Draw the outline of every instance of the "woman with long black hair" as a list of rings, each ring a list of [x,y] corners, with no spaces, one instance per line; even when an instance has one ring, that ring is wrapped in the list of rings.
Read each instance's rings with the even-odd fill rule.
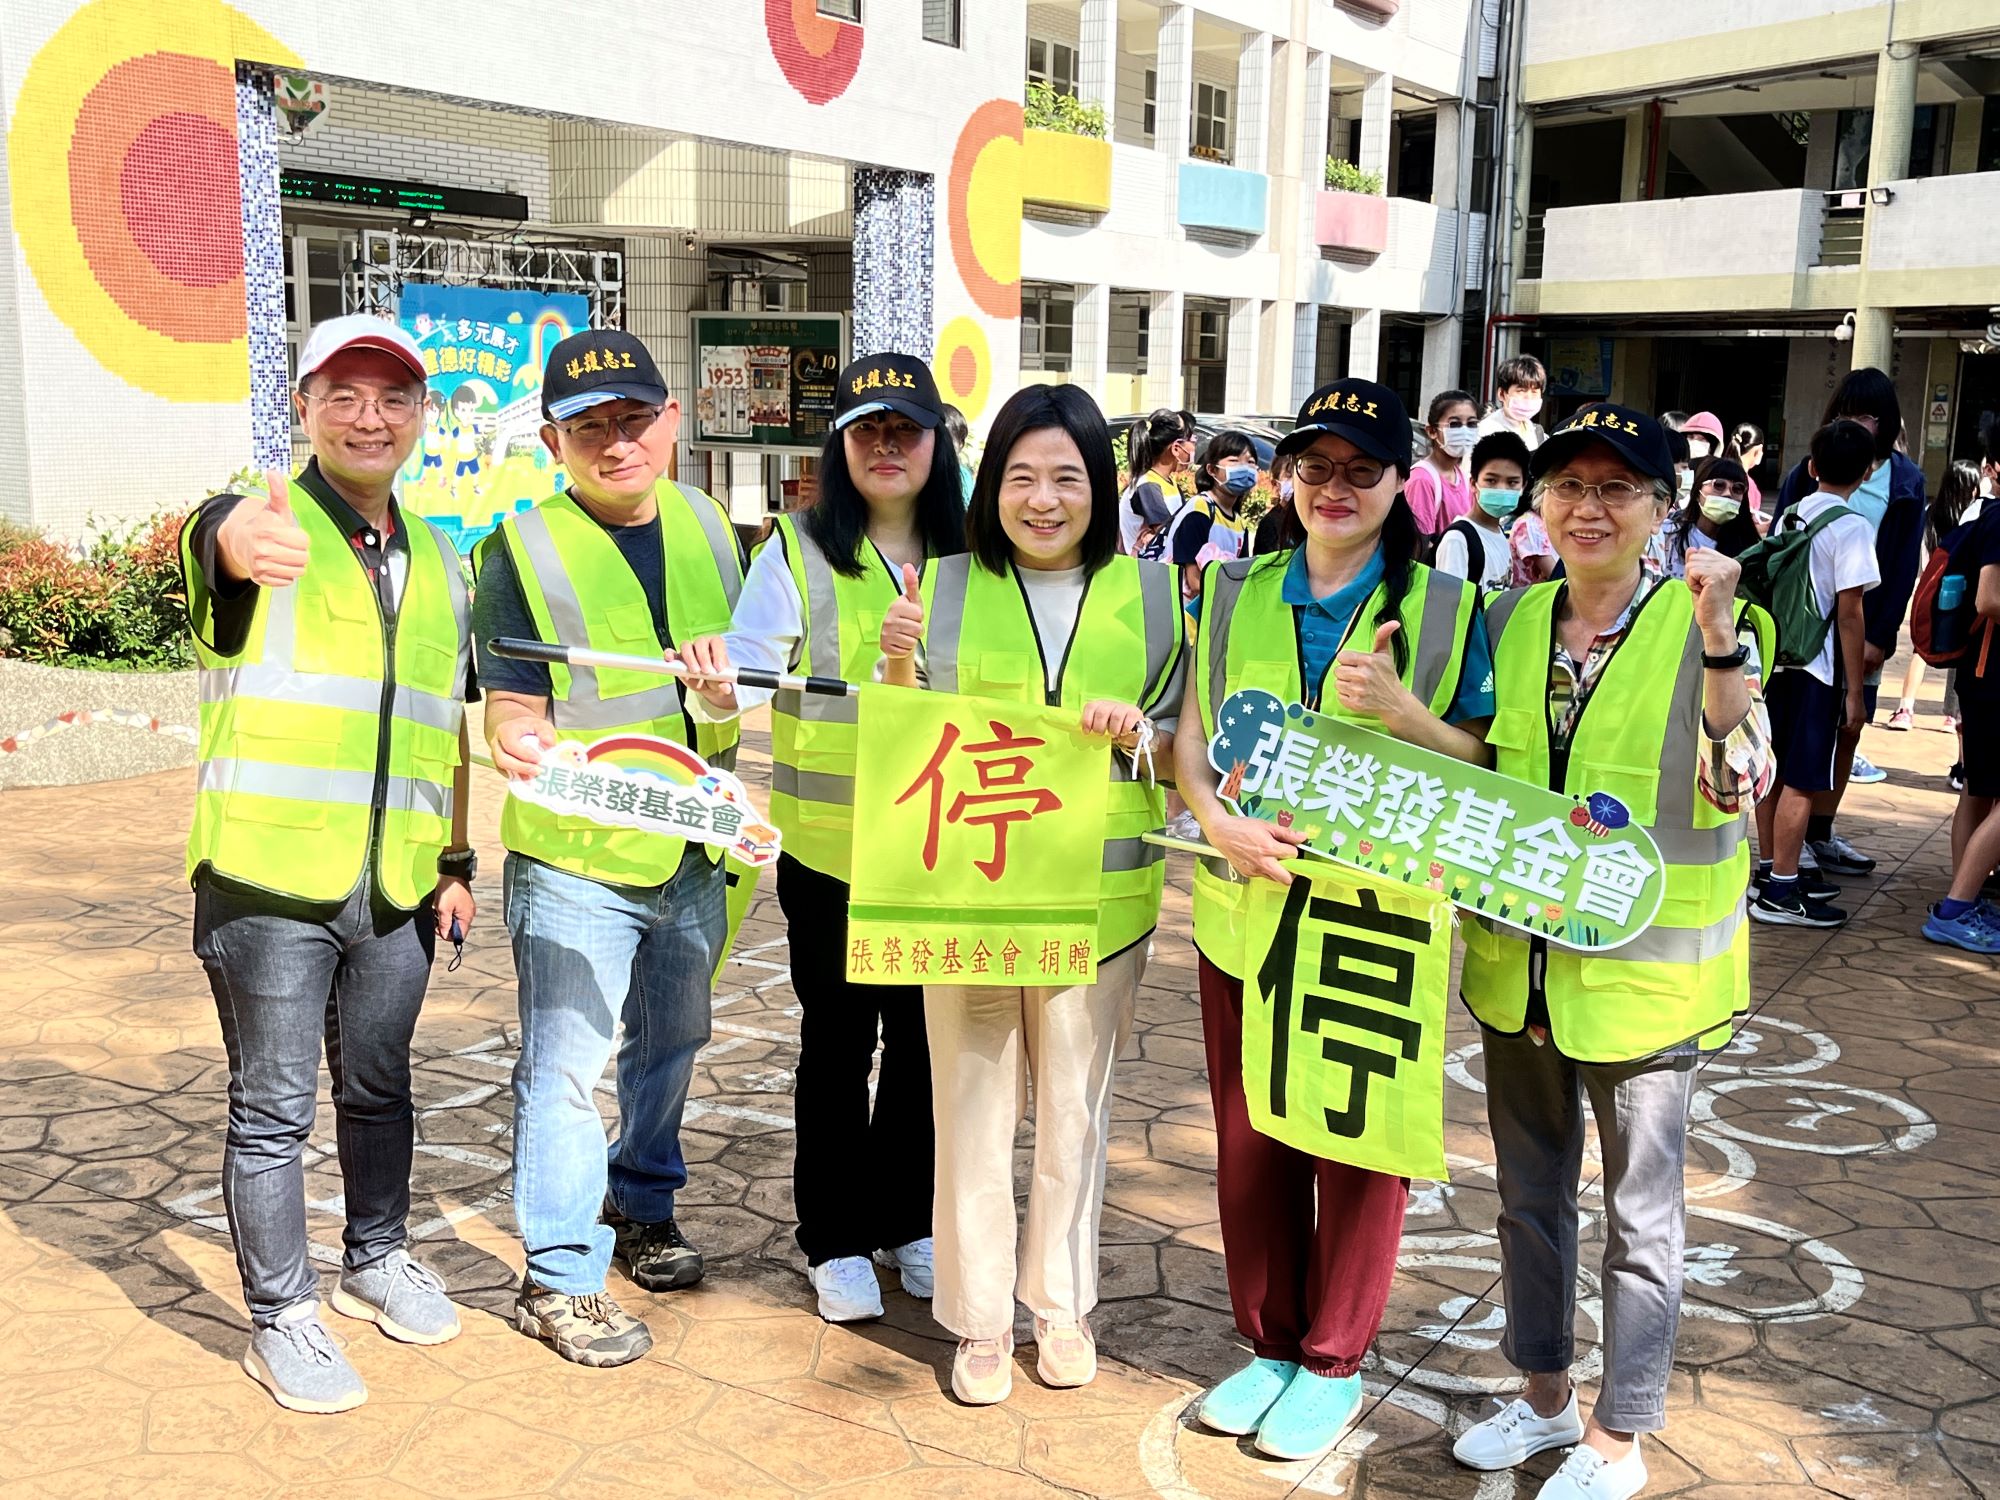
[[[1281,1459],[1312,1458],[1332,1447],[1360,1409],[1358,1368],[1379,1326],[1393,1278],[1408,1180],[1314,1157],[1260,1134],[1251,1125],[1241,1079],[1247,923],[1251,879],[1291,883],[1283,863],[1304,835],[1272,822],[1230,814],[1206,752],[1226,696],[1241,688],[1261,689],[1330,717],[1351,720],[1469,762],[1488,763],[1482,735],[1492,711],[1491,659],[1475,585],[1418,563],[1418,522],[1401,493],[1411,463],[1408,420],[1398,396],[1377,382],[1345,378],[1313,393],[1278,451],[1293,458],[1294,493],[1273,553],[1212,565],[1205,579],[1193,689],[1186,697],[1176,745],[1179,787],[1219,856],[1198,862],[1193,890],[1201,1009],[1217,1138],[1219,1207],[1227,1276],[1238,1330],[1252,1345],[1253,1361],[1209,1392],[1199,1412],[1204,1425],[1230,1434],[1256,1433],[1258,1450]]]
[[[730,715],[772,701],[772,816],[783,835],[776,890],[788,925],[791,981],[801,1007],[799,1064],[796,1071],[794,1192],[799,1241],[824,1319],[840,1322],[879,1316],[883,1309],[873,1259],[897,1267],[904,1291],[919,1299],[931,1296],[933,1135],[928,1047],[920,988],[847,984],[843,942],[848,904],[857,700],[691,682],[712,715]],[[839,377],[834,422],[820,458],[817,499],[803,511],[781,516],[751,565],[727,636],[692,641],[683,654],[697,670],[724,671],[735,665],[866,681],[875,666],[880,624],[894,602],[941,558],[964,551],[960,466],[932,375],[921,360],[884,353],[855,361]],[[868,1086],[879,1030],[882,1057],[872,1108]]]
[[[1759,540],[1759,532],[1748,502],[1749,476],[1740,461],[1727,455],[1703,459],[1694,471],[1692,503],[1672,513],[1664,525],[1665,575],[1685,578],[1687,557],[1690,551],[1713,548],[1734,559]]]

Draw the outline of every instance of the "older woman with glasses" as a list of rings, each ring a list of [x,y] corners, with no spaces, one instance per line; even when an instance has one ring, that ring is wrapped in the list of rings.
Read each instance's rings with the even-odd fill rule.
[[[1685,582],[1662,577],[1645,563],[1648,541],[1675,497],[1675,467],[1664,431],[1651,417],[1623,407],[1596,404],[1572,416],[1534,455],[1537,499],[1566,577],[1502,595],[1486,613],[1494,654],[1495,713],[1487,734],[1499,772],[1578,796],[1611,793],[1650,834],[1665,864],[1665,894],[1653,924],[1613,952],[1589,957],[1469,921],[1461,995],[1482,1026],[1487,1099],[1501,1201],[1499,1224],[1507,1321],[1501,1352],[1528,1376],[1525,1392],[1459,1438],[1454,1455],[1477,1470],[1508,1469],[1549,1448],[1578,1445],[1540,1492],[1544,1500],[1629,1500],[1647,1481],[1637,1435],[1661,1429],[1681,1299],[1687,1114],[1701,1057],[1729,1040],[1731,1018],[1748,1003],[1746,813],[1771,784],[1768,726],[1753,687],[1754,649],[1740,642],[1733,596],[1739,565],[1717,547],[1688,551]],[[1585,1097],[1597,1124],[1602,1162],[1604,1375],[1587,1427],[1570,1377]]]

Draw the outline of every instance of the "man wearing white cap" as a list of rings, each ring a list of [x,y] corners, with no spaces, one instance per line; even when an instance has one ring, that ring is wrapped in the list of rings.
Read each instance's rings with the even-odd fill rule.
[[[406,1251],[413,1131],[409,1047],[438,938],[461,940],[474,918],[472,855],[465,838],[467,772],[463,716],[470,646],[467,592],[455,547],[439,530],[398,509],[392,483],[422,431],[425,369],[416,343],[396,325],[358,314],[319,324],[300,355],[296,403],[314,455],[293,479],[272,470],[265,495],[213,497],[191,516],[180,538],[188,612],[201,673],[199,780],[186,864],[195,895],[194,944],[214,992],[231,1074],[222,1189],[253,1329],[243,1367],[288,1409],[344,1411],[365,1400],[365,1387],[320,1320],[318,1278],[309,1260],[303,1154],[313,1127],[322,1043],[331,1077],[346,1224],[334,1309],[408,1343],[441,1343],[459,1331],[443,1282]]]

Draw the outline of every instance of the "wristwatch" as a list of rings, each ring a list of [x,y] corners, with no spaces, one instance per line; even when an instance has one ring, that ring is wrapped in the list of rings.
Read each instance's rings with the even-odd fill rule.
[[[437,859],[437,873],[442,876],[459,878],[469,883],[475,878],[478,866],[477,850],[469,848],[443,851]]]
[[[1734,651],[1723,655],[1710,655],[1704,651],[1701,659],[1705,669],[1716,670],[1724,670],[1740,668],[1746,663],[1749,655],[1748,643],[1739,642]]]

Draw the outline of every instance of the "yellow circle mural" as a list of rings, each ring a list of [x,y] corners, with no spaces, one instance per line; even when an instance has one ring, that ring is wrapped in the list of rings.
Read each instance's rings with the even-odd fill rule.
[[[947,181],[947,217],[954,262],[976,306],[991,317],[1008,320],[1019,317],[1020,243],[1022,199],[1021,173],[1022,109],[1018,102],[992,99],[973,110],[957,140]]]
[[[969,421],[976,421],[983,412],[990,392],[992,361],[987,338],[978,323],[970,317],[961,316],[948,323],[939,335],[932,367],[946,400],[957,406]]]
[[[78,10],[32,58],[14,107],[8,150],[16,232],[44,300],[103,367],[140,388],[177,402],[239,402],[249,394],[234,68],[239,57],[296,67],[300,60],[262,28],[219,0],[93,0]]]

